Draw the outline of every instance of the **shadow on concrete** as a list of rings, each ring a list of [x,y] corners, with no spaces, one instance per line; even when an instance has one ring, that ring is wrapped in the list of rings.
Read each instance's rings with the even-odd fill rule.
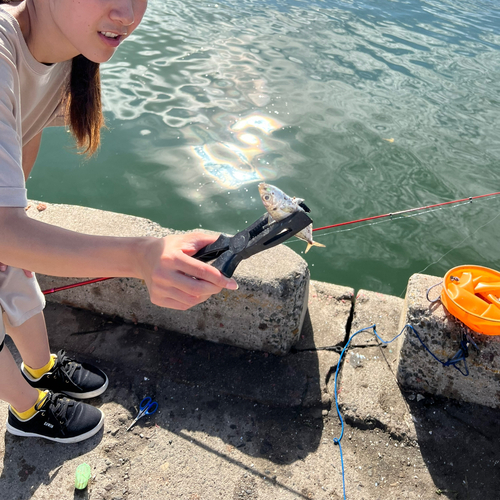
[[[416,420],[415,424],[420,451],[440,495],[445,498],[456,500],[497,500],[500,496],[500,456],[498,455],[500,410],[478,405],[449,400],[427,394],[421,401],[408,401],[412,415]]]
[[[146,446],[146,439],[137,439],[142,433],[151,432],[157,425],[244,469],[249,469],[229,456],[230,449],[237,448],[247,456],[264,458],[277,465],[285,465],[303,459],[318,448],[323,430],[322,406],[305,407],[304,402],[321,401],[317,353],[313,351],[301,352],[282,357],[209,342],[183,335],[123,323],[65,306],[50,304],[45,311],[52,353],[62,348],[80,360],[94,363],[106,371],[110,380],[109,388],[101,397],[89,402],[96,406],[111,405],[114,411],[106,410],[105,432],[111,432],[117,441],[116,448],[104,445],[106,455],[116,462],[124,449],[131,455]],[[17,484],[16,499],[29,499],[37,484],[50,483],[57,473],[58,466],[68,460],[84,454],[100,444],[102,431],[96,437],[76,445],[62,445],[39,440],[33,441],[6,435],[3,477],[10,484]],[[139,421],[128,434],[125,430],[137,413],[139,404],[146,395],[159,403],[159,412]],[[224,454],[196,437],[196,433],[217,437],[224,442]],[[13,476],[19,476],[20,481],[12,481]]]

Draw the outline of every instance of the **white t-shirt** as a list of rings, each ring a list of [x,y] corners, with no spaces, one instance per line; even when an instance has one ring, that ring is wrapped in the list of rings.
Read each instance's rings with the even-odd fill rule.
[[[67,85],[67,80],[71,70],[71,61],[48,65],[38,62],[31,53],[24,39],[18,21],[0,5],[0,207],[27,207],[27,197],[24,176],[22,169],[22,147],[25,145],[47,126],[61,124],[61,107],[63,92]]]

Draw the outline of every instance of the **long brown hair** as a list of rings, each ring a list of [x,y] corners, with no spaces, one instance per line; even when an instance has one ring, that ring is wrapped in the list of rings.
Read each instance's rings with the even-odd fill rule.
[[[70,78],[66,92],[66,122],[75,138],[78,147],[89,156],[95,153],[100,144],[100,132],[105,123],[102,111],[100,69],[99,63],[93,62],[81,55],[73,58]]]
[[[71,73],[68,84],[64,91],[63,101],[66,103],[65,116],[66,123],[75,138],[77,147],[81,149],[81,153],[90,156],[96,152],[100,144],[100,132],[105,123],[102,111],[101,92],[100,65],[80,55],[73,58]],[[0,0],[0,4],[12,2],[10,0]]]

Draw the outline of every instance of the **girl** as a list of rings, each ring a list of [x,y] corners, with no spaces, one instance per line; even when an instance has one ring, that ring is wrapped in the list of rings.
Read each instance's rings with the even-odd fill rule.
[[[25,212],[27,201],[25,183],[35,162],[44,127],[66,124],[85,153],[92,154],[98,149],[103,118],[101,110],[99,64],[110,59],[116,49],[138,26],[146,10],[147,0],[0,0],[0,262],[0,350],[0,399],[9,402],[7,430],[14,435],[43,437],[58,442],[77,442],[96,434],[103,425],[103,413],[95,407],[73,400],[96,397],[106,389],[108,382],[106,375],[95,367],[69,359],[64,352],[50,353],[43,313],[44,299],[34,276],[23,268],[51,275],[73,277],[101,276],[136,277],[146,281],[152,302],[160,306],[184,310],[202,302],[223,288],[237,289],[236,281],[225,278],[216,268],[189,257],[216,238],[197,233],[156,238],[126,238],[91,236],[68,231],[30,219]],[[23,360],[20,372],[4,342],[5,331],[11,336]]]

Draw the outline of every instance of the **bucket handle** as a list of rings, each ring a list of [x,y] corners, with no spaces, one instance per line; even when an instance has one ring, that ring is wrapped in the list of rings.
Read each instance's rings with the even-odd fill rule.
[[[437,299],[432,300],[429,298],[429,294],[432,289],[438,286],[443,284],[443,281],[440,282],[432,286],[427,290],[426,295],[427,300],[431,303],[436,303],[440,301],[441,301],[441,297],[439,295]]]

